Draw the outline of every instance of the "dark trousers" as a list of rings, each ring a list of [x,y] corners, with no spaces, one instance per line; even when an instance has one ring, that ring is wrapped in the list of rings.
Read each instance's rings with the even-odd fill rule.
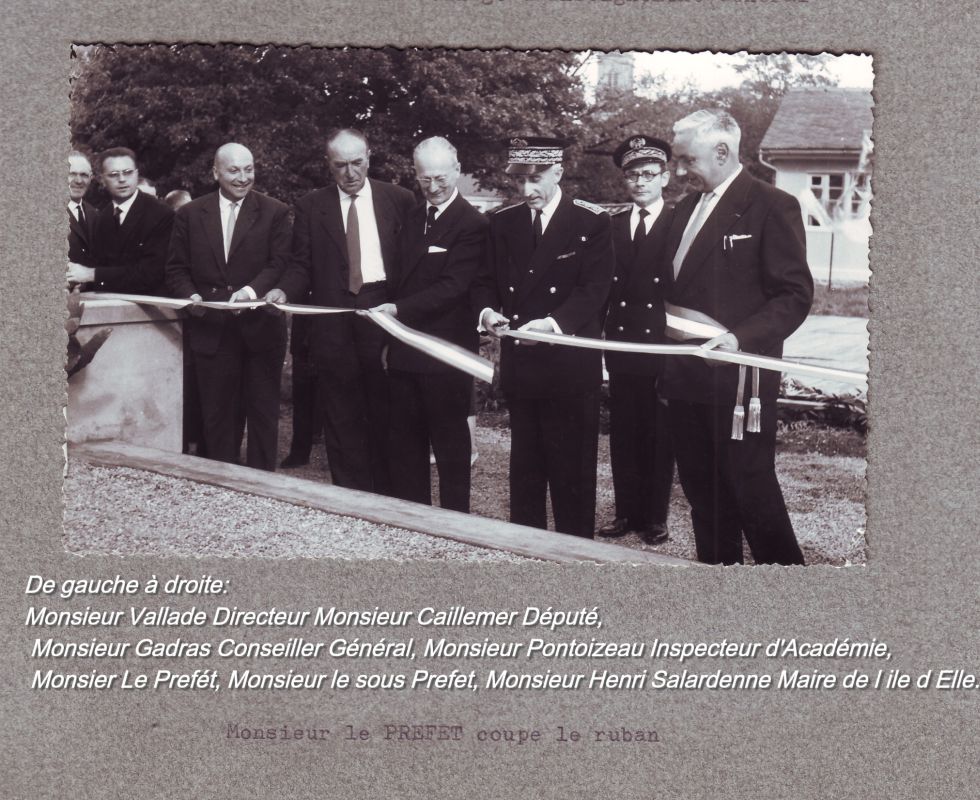
[[[237,320],[230,320],[223,327],[217,351],[213,354],[193,353],[201,405],[201,415],[207,458],[236,464],[239,459],[242,435],[241,420],[244,419],[247,432],[246,464],[250,467],[271,471],[275,469],[277,459],[280,382],[286,347],[286,330],[284,320],[275,341],[262,341],[262,349],[255,349],[243,337]]]
[[[610,404],[610,455],[615,497],[616,517],[628,520],[634,529],[654,524],[666,524],[673,478],[674,462],[666,405],[659,401],[656,387],[657,377],[615,372],[609,376]]]
[[[390,494],[390,486],[387,441],[389,425],[389,384],[382,365],[383,331],[367,319],[356,317],[350,321],[351,340],[343,356],[317,365],[317,393],[323,416],[326,451],[333,483],[339,486],[384,494]],[[384,286],[366,285],[354,300],[356,308],[368,308],[386,302]]]
[[[511,503],[510,518],[513,523],[547,529],[546,497],[550,493],[556,531],[588,538],[594,537],[596,497],[596,479],[599,415],[599,391],[592,391],[585,394],[566,397],[532,399],[507,396],[511,430],[510,485]]]
[[[389,370],[391,396],[391,420],[389,440],[392,492],[395,497],[431,505],[431,469],[429,459],[430,444],[438,465],[440,507],[468,513],[470,496],[470,466],[471,444],[467,420],[473,388],[473,377],[455,370],[449,372],[415,373]]]
[[[317,400],[317,374],[311,361],[308,343],[305,341],[300,344],[292,346],[292,384],[291,388],[292,408],[292,439],[288,456],[300,461],[309,461],[314,437],[323,427],[319,404]],[[292,336],[297,337],[297,328],[296,321],[303,317],[294,317],[293,321]]]
[[[776,410],[774,405],[765,404],[762,409],[760,433],[745,433],[742,440],[731,440],[732,406],[713,406],[670,399],[669,415],[680,480],[690,505],[698,560],[707,564],[734,564],[743,562],[742,534],[748,543],[757,564],[804,564],[775,472]]]

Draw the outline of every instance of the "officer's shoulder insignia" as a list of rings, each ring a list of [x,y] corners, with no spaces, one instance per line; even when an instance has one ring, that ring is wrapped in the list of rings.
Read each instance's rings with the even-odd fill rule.
[[[576,198],[573,201],[575,205],[588,210],[597,215],[605,213],[605,209],[598,205]]]
[[[486,213],[493,215],[501,213],[518,207],[524,205],[524,201],[505,206],[501,206],[490,210]]]
[[[631,207],[627,206],[628,207],[621,208],[617,210],[612,212],[612,216],[628,215],[631,211]]]

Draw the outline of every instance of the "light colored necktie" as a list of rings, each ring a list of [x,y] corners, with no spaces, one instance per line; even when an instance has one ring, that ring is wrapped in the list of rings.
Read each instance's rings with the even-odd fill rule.
[[[704,223],[710,210],[714,193],[709,191],[702,196],[699,207],[694,218],[685,231],[673,259],[673,271],[675,280],[679,272],[690,247]]]
[[[350,197],[350,206],[347,219],[346,240],[347,244],[349,267],[349,291],[354,294],[358,293],[363,285],[363,278],[361,266],[361,256],[358,217],[355,202],[358,196],[353,193]]]
[[[237,216],[238,203],[231,203],[229,206],[227,223],[226,225],[224,246],[226,261],[227,262],[230,252]]]

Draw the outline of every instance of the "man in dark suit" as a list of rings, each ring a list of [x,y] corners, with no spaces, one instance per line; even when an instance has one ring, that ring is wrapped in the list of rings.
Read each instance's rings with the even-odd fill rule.
[[[544,137],[516,137],[508,141],[508,169],[525,201],[491,214],[488,253],[474,288],[474,306],[481,309],[480,327],[498,337],[509,327],[598,338],[615,264],[608,215],[601,207],[564,195],[560,188],[564,142]],[[546,529],[546,498],[550,489],[556,531],[589,538],[594,536],[599,393],[602,376],[600,351],[529,343],[505,337],[501,349],[501,384],[508,405],[512,437],[510,466],[511,522]]]
[[[92,229],[98,212],[96,208],[84,199],[93,177],[93,173],[90,161],[84,154],[78,151],[72,151],[69,155],[69,200],[68,204],[69,226],[69,262],[87,267],[91,259]]]
[[[805,320],[812,302],[813,283],[806,259],[805,234],[799,202],[790,195],[750,176],[739,163],[740,128],[727,112],[702,109],[674,125],[673,152],[679,177],[687,176],[695,191],[678,205],[669,236],[668,251],[672,258],[667,291],[668,330],[678,338],[704,339],[703,348],[781,356],[783,341]],[[669,357],[661,387],[668,399],[679,475],[692,512],[698,559],[705,563],[741,564],[743,533],[757,563],[798,564],[804,563],[775,473],[776,407],[780,374],[765,369],[748,381],[750,371],[735,365],[716,366],[696,357]],[[698,333],[699,326],[715,327],[717,335]],[[745,425],[745,396],[753,395]]]
[[[93,227],[90,265],[69,262],[67,277],[70,283],[83,284],[91,290],[153,295],[162,293],[164,288],[164,272],[174,212],[164,203],[138,190],[139,175],[135,153],[127,148],[119,147],[104,151],[99,157],[101,181],[112,201],[98,213]]]
[[[291,235],[288,205],[254,191],[255,171],[252,154],[243,145],[232,143],[223,145],[215,154],[213,171],[219,190],[192,201],[177,212],[166,270],[167,284],[173,295],[196,300],[240,302],[257,299],[277,284],[289,260]],[[187,339],[192,352],[198,382],[207,458],[234,463],[238,461],[240,441],[240,419],[243,413],[247,430],[247,466],[274,471],[277,457],[280,380],[286,345],[286,326],[283,316],[263,310],[236,312],[205,310],[202,315],[187,318]]]
[[[391,314],[409,327],[441,338],[477,353],[480,339],[473,321],[469,295],[472,282],[485,253],[487,220],[460,195],[456,186],[461,172],[456,150],[445,138],[433,137],[420,142],[413,154],[415,173],[425,199],[410,215],[401,235],[399,256],[388,276],[390,302],[373,309]],[[441,507],[469,512],[471,442],[467,420],[473,388],[473,378],[394,339],[390,344],[387,357],[392,402],[389,447],[393,496],[431,505],[430,444],[438,467]]]
[[[337,185],[314,190],[296,204],[291,265],[277,287],[265,296],[270,302],[303,301],[309,291],[311,304],[365,310],[387,302],[386,274],[397,258],[398,238],[405,219],[415,202],[413,194],[405,188],[367,178],[371,152],[364,136],[358,131],[343,129],[329,136],[327,144],[328,167]],[[318,374],[318,399],[323,410],[327,456],[335,485],[388,494],[390,486],[387,449],[389,390],[381,359],[385,338],[382,329],[366,319],[347,313],[315,316],[311,324],[311,352]]]
[[[666,408],[658,396],[657,382],[663,369],[663,356],[606,351],[605,360],[609,375],[611,464],[615,496],[615,520],[598,530],[600,536],[618,537],[635,530],[646,544],[660,544],[668,539],[667,517],[673,473],[673,459]],[[664,249],[673,212],[665,207],[662,191],[671,177],[666,168],[672,154],[669,145],[659,138],[635,134],[619,145],[612,158],[623,171],[626,187],[633,201],[632,207],[611,218],[616,264],[605,327],[606,340],[653,344],[664,343],[665,316],[662,297]]]

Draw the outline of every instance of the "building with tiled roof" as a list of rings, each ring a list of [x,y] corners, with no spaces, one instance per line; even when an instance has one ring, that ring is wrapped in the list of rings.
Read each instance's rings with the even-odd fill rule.
[[[797,197],[803,209],[807,232],[808,260],[816,278],[824,280],[868,280],[868,243],[870,235],[871,171],[873,102],[870,90],[833,87],[791,89],[785,96],[760,146],[760,160],[776,171],[775,185]]]

